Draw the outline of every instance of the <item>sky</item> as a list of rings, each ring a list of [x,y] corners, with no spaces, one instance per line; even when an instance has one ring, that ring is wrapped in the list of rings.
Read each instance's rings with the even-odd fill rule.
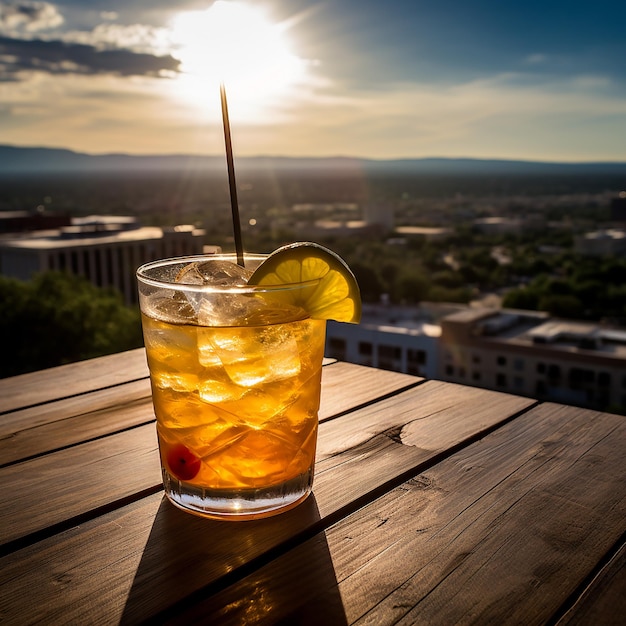
[[[0,1],[0,144],[62,148],[95,154],[221,154],[224,144],[219,85],[225,84],[235,156],[349,156],[380,159],[435,157],[460,157],[572,162],[591,161],[626,161],[626,5],[625,0],[519,0],[508,2],[493,0],[240,0],[118,0]]]

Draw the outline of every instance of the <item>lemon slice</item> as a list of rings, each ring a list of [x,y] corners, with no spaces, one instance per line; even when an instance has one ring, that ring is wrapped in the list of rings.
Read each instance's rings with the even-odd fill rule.
[[[356,323],[360,322],[361,312],[361,300],[359,288],[353,273],[347,265],[337,254],[318,244],[307,242],[297,242],[279,248],[268,256],[254,272],[248,283],[264,286],[291,285],[311,281],[309,287],[283,290],[271,293],[271,298],[304,309],[311,318]]]

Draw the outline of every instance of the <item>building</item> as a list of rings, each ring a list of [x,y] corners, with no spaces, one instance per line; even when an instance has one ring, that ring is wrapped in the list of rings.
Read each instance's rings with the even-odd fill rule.
[[[41,207],[37,207],[42,210],[30,211],[0,211],[0,234],[59,228],[71,225],[71,220],[69,215],[54,213],[48,213]]]
[[[474,228],[479,231],[488,234],[498,234],[517,233],[521,231],[539,231],[545,229],[547,225],[545,216],[539,213],[525,213],[524,215],[513,217],[500,217],[496,216],[474,219]]]
[[[611,228],[592,232],[576,237],[575,242],[575,251],[580,254],[591,256],[617,256],[626,254],[626,229]]]
[[[35,273],[53,270],[67,271],[84,276],[97,286],[118,288],[127,304],[137,303],[135,269],[143,263],[160,258],[202,253],[205,231],[186,225],[167,228],[143,227],[138,224],[135,218],[123,216],[91,216],[83,218],[72,218],[72,224],[61,228],[22,234],[18,237],[5,237],[0,240],[0,274],[22,280],[29,280]]]
[[[601,410],[626,411],[626,330],[606,329],[597,324],[555,319],[542,312],[492,309],[463,306],[440,307],[434,310],[423,304],[418,308],[364,307],[362,325],[328,324],[326,355],[356,363],[541,399]]]
[[[456,305],[422,305],[418,307],[407,307],[364,304],[361,323],[357,325],[329,322],[327,328],[326,356],[359,364],[432,378],[437,378],[439,371],[439,338],[442,330],[437,322],[438,318],[460,308]]]
[[[430,241],[441,241],[453,236],[453,229],[446,227],[433,227],[411,226],[400,226],[395,229],[395,233],[398,235],[410,237],[421,238]]]
[[[597,324],[549,318],[547,314],[527,311],[468,309],[441,319],[440,365],[441,379],[547,400],[603,410],[619,407],[626,410],[626,330],[607,330]]]
[[[612,222],[626,224],[626,191],[621,191],[618,196],[612,199],[610,204],[611,218]]]

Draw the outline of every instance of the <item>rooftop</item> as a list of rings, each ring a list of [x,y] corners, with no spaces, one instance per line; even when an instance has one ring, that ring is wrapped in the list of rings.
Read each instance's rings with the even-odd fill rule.
[[[119,242],[154,240],[179,233],[190,233],[194,235],[204,234],[202,230],[195,229],[193,225],[184,225],[168,228],[140,226],[135,217],[98,215],[72,218],[71,225],[59,228],[22,233],[0,239],[0,248],[40,250],[87,246],[93,245],[95,240],[99,244],[107,244]]]

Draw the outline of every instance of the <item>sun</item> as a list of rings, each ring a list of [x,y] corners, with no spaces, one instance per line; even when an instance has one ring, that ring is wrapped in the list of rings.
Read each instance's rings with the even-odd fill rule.
[[[208,10],[179,13],[170,25],[174,49],[172,54],[181,61],[181,75],[178,82],[181,96],[202,104],[206,98],[218,93],[219,83],[224,83],[228,89],[229,105],[234,112],[244,116],[256,113],[265,106],[286,96],[306,75],[306,63],[292,52],[286,25],[273,23],[259,9],[243,3],[218,0]]]

